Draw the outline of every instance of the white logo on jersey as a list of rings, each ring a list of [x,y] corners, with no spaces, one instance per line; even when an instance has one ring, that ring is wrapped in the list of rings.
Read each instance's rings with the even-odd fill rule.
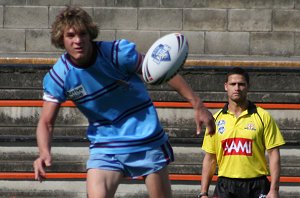
[[[245,128],[246,130],[250,130],[255,131],[256,129],[254,124],[252,123],[248,123],[246,127]]]
[[[217,122],[218,131],[221,135],[222,134],[225,132],[225,120],[221,120]]]
[[[251,139],[239,138],[230,138],[222,141],[222,146],[224,151],[224,155],[241,155],[252,156],[252,141]]]
[[[82,85],[75,87],[75,88],[68,91],[67,90],[67,94],[68,98],[69,98],[74,100],[84,96],[87,95],[85,90],[83,86]]]

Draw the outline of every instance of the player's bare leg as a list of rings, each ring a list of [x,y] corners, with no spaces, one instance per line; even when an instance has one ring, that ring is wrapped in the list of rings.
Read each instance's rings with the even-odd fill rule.
[[[149,196],[151,198],[171,198],[172,196],[171,189],[171,185],[169,179],[168,171],[167,167],[166,167],[155,173],[153,173],[149,175],[145,178],[145,182],[148,190]]]
[[[116,171],[111,171],[95,169],[89,169],[87,173],[87,186],[88,198],[113,198],[118,186],[121,181],[123,177],[123,173]]]

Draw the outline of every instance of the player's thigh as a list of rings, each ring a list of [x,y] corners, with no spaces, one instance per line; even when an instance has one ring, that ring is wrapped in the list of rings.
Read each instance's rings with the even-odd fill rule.
[[[114,197],[114,195],[116,191],[119,184],[123,177],[123,173],[118,171],[105,170],[97,169],[89,169],[87,173],[87,187],[88,197],[91,198],[105,198]]]
[[[167,166],[162,169],[156,172],[150,174],[146,176],[145,181],[148,190],[149,196],[151,198],[171,198],[172,196],[171,189],[171,185],[169,179],[169,175]]]

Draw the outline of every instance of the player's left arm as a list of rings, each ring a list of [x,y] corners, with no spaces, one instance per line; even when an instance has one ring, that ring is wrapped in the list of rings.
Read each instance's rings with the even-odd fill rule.
[[[136,48],[136,44],[127,40],[123,39],[122,39],[120,40],[114,44],[116,49],[115,49],[113,57],[113,61],[118,69],[120,69],[128,73],[136,73],[140,75],[142,74],[142,66],[145,54],[139,52]]]
[[[271,177],[271,185],[270,190],[267,196],[267,198],[275,198],[279,197],[279,188],[280,170],[280,154],[279,147],[275,147],[268,150],[267,149],[269,160],[269,165]]]
[[[203,123],[205,124],[209,133],[214,133],[215,131],[215,124],[214,119],[211,113],[204,105],[202,101],[195,93],[180,74],[176,74],[173,78],[168,81],[169,86],[173,88],[182,96],[188,101],[191,103],[195,111],[195,119],[197,130],[197,134],[199,134],[201,130],[201,127]]]

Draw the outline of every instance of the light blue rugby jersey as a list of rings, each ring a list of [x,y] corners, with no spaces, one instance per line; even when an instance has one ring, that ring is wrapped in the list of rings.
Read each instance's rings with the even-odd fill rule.
[[[126,40],[119,40],[112,42],[97,42],[98,53],[96,61],[90,66],[84,69],[76,67],[66,58],[66,54],[62,55],[53,67],[46,75],[44,79],[44,92],[60,102],[64,102],[68,99],[72,100],[83,114],[87,117],[89,124],[87,131],[87,135],[90,142],[90,154],[102,153],[113,154],[131,153],[151,149],[164,143],[168,138],[159,121],[157,113],[150,98],[143,82],[136,73],[141,64],[141,56],[135,49],[135,44],[131,43]]]

